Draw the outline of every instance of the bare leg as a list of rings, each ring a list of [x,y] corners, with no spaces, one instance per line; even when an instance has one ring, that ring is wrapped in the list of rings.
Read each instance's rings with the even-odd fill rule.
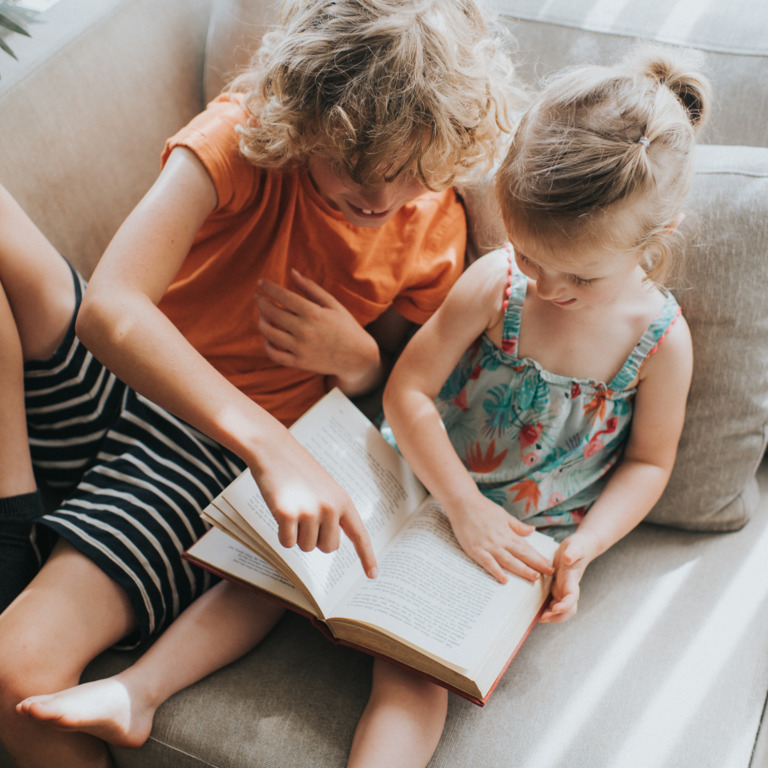
[[[441,736],[447,712],[447,691],[423,678],[377,659],[374,665],[372,693],[356,730],[347,768],[425,768],[432,756]]]
[[[0,440],[0,464],[3,468],[0,478],[0,496],[7,497],[35,490],[36,484],[32,469],[27,436],[24,400],[23,365],[21,344],[9,303],[4,290],[0,284],[0,394],[0,421],[3,425],[2,436]]]
[[[0,186],[0,396],[0,422],[3,426],[0,439],[0,497],[30,491],[36,487],[29,458],[24,412],[22,360],[49,358],[62,340],[70,323],[75,303],[73,280],[68,266],[5,190]]]
[[[72,276],[68,265],[5,189],[0,186],[0,279],[12,309],[25,360],[48,358],[56,349],[63,338],[70,322],[75,302]]]
[[[116,745],[130,747],[140,746],[149,737],[156,708],[175,693],[237,659],[260,642],[284,612],[282,607],[228,582],[221,582],[192,604],[136,663],[114,677],[78,686],[48,696],[34,696],[20,703],[18,711],[61,729],[85,732]]]
[[[0,613],[4,610],[32,579],[39,568],[37,556],[30,540],[32,521],[44,512],[33,471],[28,442],[24,398],[22,349],[12,313],[2,286],[0,284],[0,422],[3,426],[0,434],[0,555]]]
[[[85,734],[61,732],[19,715],[15,709],[16,704],[27,696],[56,691],[76,684],[88,662],[130,632],[134,626],[133,611],[123,590],[96,566],[66,543],[60,542],[42,569],[27,588],[0,617],[0,740],[20,768],[109,768],[111,762],[104,742]]]
[[[35,553],[29,541],[32,520],[43,512],[32,468],[27,435],[24,401],[23,360],[48,358],[58,347],[70,323],[75,304],[73,280],[69,267],[32,223],[9,194],[0,186],[0,425],[0,515],[0,562],[3,568],[0,583],[0,612],[4,609],[34,576],[38,567]]]

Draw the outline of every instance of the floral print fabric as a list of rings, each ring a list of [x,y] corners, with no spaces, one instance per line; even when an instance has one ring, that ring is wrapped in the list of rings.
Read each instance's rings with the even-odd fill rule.
[[[619,462],[629,432],[636,388],[629,388],[646,358],[653,353],[681,312],[673,296],[665,291],[666,303],[656,320],[651,323],[615,378],[609,382],[571,379],[545,371],[535,360],[516,357],[521,315],[528,280],[516,267],[510,253],[510,271],[501,348],[482,335],[464,355],[442,389],[436,402],[453,445],[483,494],[520,519],[539,528],[577,525],[603,488],[613,467]]]

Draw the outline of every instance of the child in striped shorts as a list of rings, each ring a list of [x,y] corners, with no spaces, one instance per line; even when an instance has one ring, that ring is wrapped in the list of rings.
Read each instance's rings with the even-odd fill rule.
[[[190,502],[198,511],[245,467],[242,461],[201,433],[130,389],[112,374],[82,345],[74,331],[74,313],[63,340],[52,356],[45,361],[31,360],[24,364],[25,399],[31,459],[37,475],[44,485],[67,493],[55,511],[44,516],[45,526],[36,526],[31,543],[36,561],[43,561],[49,553],[53,532],[65,538],[76,537],[78,550],[131,594],[138,630],[122,642],[128,647],[166,623],[210,584],[206,573],[175,556],[205,531],[201,517],[187,513]],[[71,269],[77,313],[85,286],[83,278]],[[38,490],[30,496],[40,499]]]
[[[280,616],[274,605],[248,604],[252,594],[221,582],[205,593],[206,577],[179,556],[204,530],[198,513],[242,468],[250,468],[277,522],[282,545],[335,550],[343,532],[353,542],[365,573],[375,577],[377,564],[359,516],[348,496],[285,429],[332,385],[356,396],[378,384],[409,323],[422,323],[435,311],[463,269],[467,233],[464,209],[452,185],[495,161],[515,77],[495,28],[472,0],[368,0],[285,1],[281,26],[268,33],[252,67],[166,144],[158,179],[112,240],[94,273],[78,311],[80,283],[62,260],[26,220],[27,240],[11,253],[0,253],[0,281],[10,301],[0,331],[16,337],[16,363],[25,359],[31,447],[40,472],[77,483],[56,510],[38,518],[36,528],[58,534],[50,554],[31,583],[0,616],[0,741],[19,766],[104,768],[111,763],[102,733],[71,726],[23,700],[76,686],[86,665],[107,647],[137,644],[164,628],[185,609],[204,615],[204,637],[183,617],[170,628],[192,628],[192,640],[208,642],[199,655],[187,641],[163,643],[175,665],[160,664],[171,688],[234,659],[258,641]],[[30,494],[35,488],[29,455],[17,457],[17,487],[8,481],[0,493]],[[14,447],[25,446],[21,380],[10,377],[3,385],[18,393]],[[124,745],[146,739],[147,729],[121,738]],[[73,331],[116,378],[81,347]]]

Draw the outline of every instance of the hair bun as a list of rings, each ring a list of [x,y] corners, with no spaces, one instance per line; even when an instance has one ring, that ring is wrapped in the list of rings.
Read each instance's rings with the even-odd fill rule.
[[[642,72],[670,90],[678,99],[685,109],[692,126],[698,131],[709,115],[711,106],[711,87],[708,79],[701,73],[702,55],[699,51],[688,49],[670,49],[653,48],[640,50],[632,59],[632,63]]]

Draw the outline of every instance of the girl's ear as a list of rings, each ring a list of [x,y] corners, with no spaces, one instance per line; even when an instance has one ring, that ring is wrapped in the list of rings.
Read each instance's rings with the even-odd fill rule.
[[[679,212],[664,228],[663,233],[667,235],[672,234],[676,231],[685,218],[685,213]]]

